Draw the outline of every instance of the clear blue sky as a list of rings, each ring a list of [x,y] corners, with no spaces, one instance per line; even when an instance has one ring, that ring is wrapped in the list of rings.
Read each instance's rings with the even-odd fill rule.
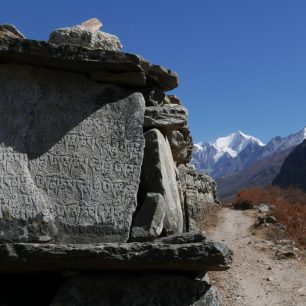
[[[12,23],[29,38],[46,40],[50,32],[56,28],[74,25],[95,16],[104,22],[103,30],[118,36],[125,47],[122,51],[140,54],[152,62],[168,67],[177,72],[180,77],[180,87],[174,91],[189,110],[190,127],[195,141],[208,140],[240,130],[258,137],[265,142],[275,135],[284,136],[300,129],[306,125],[306,0],[156,0],[152,1],[138,0],[121,0],[113,1],[93,0],[74,1],[56,0],[51,1],[35,0],[5,1],[1,1],[0,23]]]

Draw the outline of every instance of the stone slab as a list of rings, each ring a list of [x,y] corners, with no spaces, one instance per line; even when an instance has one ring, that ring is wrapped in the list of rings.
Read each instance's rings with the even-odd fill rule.
[[[161,129],[167,131],[171,131],[186,127],[187,123],[188,112],[186,108],[180,105],[172,104],[167,104],[160,106],[150,106],[146,107],[145,116],[144,126],[147,128],[156,128]]]
[[[145,200],[143,204],[135,214],[130,236],[130,241],[151,241],[157,238],[161,235],[163,229],[164,219],[167,211],[165,202],[164,198],[161,194],[157,193],[147,193]]]
[[[150,270],[195,271],[199,272],[206,271],[221,271],[229,269],[232,259],[232,252],[225,243],[213,241],[207,238],[201,233],[186,233],[188,234],[171,236],[151,242],[114,243],[84,244],[61,244],[9,243],[0,243],[0,273],[26,273],[51,272],[80,271],[139,271]]]
[[[165,91],[172,90],[178,86],[178,78],[177,74],[170,70],[157,65],[153,65],[141,57],[137,55],[126,53],[96,49],[91,50],[83,47],[72,45],[65,45],[57,46],[49,44],[44,41],[40,41],[24,39],[0,39],[0,62],[26,64],[35,66],[39,66],[89,74],[93,71],[124,72],[144,72],[146,76],[146,86],[155,86]]]
[[[128,240],[133,214],[136,208],[136,202],[144,146],[143,123],[145,103],[142,95],[119,87],[101,84],[91,81],[84,75],[29,66],[21,66],[0,64],[0,230],[0,241],[39,242],[56,241],[64,243],[117,242],[124,242]]]
[[[169,144],[160,131],[156,129],[148,130],[144,135],[145,137],[145,146],[144,157],[141,174],[141,179],[138,198],[140,206],[144,203],[147,193],[159,193],[164,197],[165,207],[165,214],[163,230],[163,235],[168,235],[183,232],[183,217],[182,210],[176,177],[176,169]]]

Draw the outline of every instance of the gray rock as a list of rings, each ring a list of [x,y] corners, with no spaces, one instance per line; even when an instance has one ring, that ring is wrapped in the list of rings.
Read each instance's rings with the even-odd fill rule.
[[[266,225],[269,224],[273,224],[277,223],[277,221],[275,217],[273,216],[267,215],[263,215],[265,216],[258,216],[258,221],[257,226],[262,224]]]
[[[62,273],[66,271],[136,271],[153,270],[158,271],[194,271],[199,272],[227,270],[231,265],[233,252],[223,243],[207,239],[203,234],[187,233],[189,234],[169,236],[163,239],[158,239],[153,242],[149,242],[78,244],[51,244],[47,243],[43,244],[33,243],[4,243],[0,244],[0,254],[1,258],[0,267],[0,273],[22,273],[51,272]]]
[[[283,259],[287,259],[291,258],[296,259],[300,258],[299,254],[297,254],[299,253],[293,250],[279,250],[275,252],[275,258],[279,260]]]
[[[219,295],[215,287],[212,287],[204,281],[195,278],[191,276],[168,274],[144,274],[135,276],[123,274],[117,275],[108,274],[101,276],[84,276],[74,277],[70,279],[64,284],[50,306],[64,305],[67,306],[95,306],[99,305],[128,306],[140,306],[144,305],[149,306],[157,305],[196,306],[221,306],[221,301]]]
[[[0,39],[25,39],[24,35],[16,29],[16,27],[12,25],[8,24],[1,24],[0,27]]]
[[[157,87],[151,88],[145,87],[147,88],[142,89],[141,91],[145,99],[146,105],[147,106],[154,106],[163,105],[165,101],[166,97],[165,93]]]
[[[194,231],[201,230],[204,217],[206,212],[210,207],[215,206],[219,204],[217,193],[217,187],[215,181],[207,175],[197,172],[193,167],[189,165],[185,166],[181,164],[178,168],[181,185],[184,191],[185,222],[187,231]]]
[[[290,247],[294,247],[296,244],[293,240],[283,239],[281,240],[279,240],[275,243],[277,243],[277,245]]]
[[[165,234],[181,233],[183,230],[183,218],[182,211],[178,189],[176,178],[176,169],[169,144],[159,130],[153,129],[145,133],[145,148],[144,157],[141,174],[141,180],[139,190],[139,203],[144,203],[147,193],[160,193],[164,198],[166,206],[166,212],[163,229]]]
[[[168,98],[171,104],[174,104],[181,105],[181,101],[180,100],[177,96],[173,95],[167,95]]]
[[[107,51],[111,51],[120,52],[122,46],[119,40],[116,36],[103,32],[99,31],[99,26],[97,27],[98,24],[90,25],[88,21],[83,24],[71,27],[63,28],[58,29],[51,33],[48,42],[55,45],[75,45],[80,46],[91,49],[99,49]]]
[[[185,107],[175,104],[165,104],[166,97],[163,97],[163,100],[157,102],[150,100],[148,100],[154,102],[146,105],[150,105],[155,102],[154,106],[146,106],[144,126],[146,128],[156,128],[160,130],[165,134],[168,139],[172,152],[174,161],[178,164],[185,164],[189,162],[191,158],[192,154],[193,144],[189,129],[187,123],[188,112]]]
[[[173,131],[187,126],[187,119],[188,113],[186,108],[180,105],[172,104],[166,104],[162,106],[154,106],[146,107],[145,116],[144,127],[149,128],[155,128],[162,129],[166,131]]]
[[[270,211],[270,206],[264,203],[260,203],[262,204],[259,204],[258,211],[262,213],[265,213]]]
[[[130,241],[150,241],[155,239],[159,237],[162,232],[163,228],[164,220],[166,213],[166,206],[164,198],[161,194],[157,193],[148,193],[143,204],[140,208],[136,213],[134,219],[133,225],[131,230]]]
[[[172,71],[150,63],[138,55],[97,49],[93,50],[75,45],[63,45],[57,46],[43,41],[12,39],[0,39],[0,61],[4,62],[26,64],[82,73],[87,75],[94,71],[106,71],[115,73],[134,72],[144,72],[146,76],[146,85],[149,87],[157,87],[165,91],[172,90],[178,86],[178,76]]]
[[[173,131],[166,132],[166,135],[170,145],[174,161],[175,161],[177,165],[183,164],[187,164],[190,160],[192,155],[192,149],[193,145],[191,137],[189,133],[189,128],[184,128],[186,129],[182,129]]]
[[[143,135],[144,99],[140,93],[135,93],[119,87],[99,84],[91,81],[83,75],[28,66],[20,66],[1,64],[0,75],[0,154],[1,158],[0,171],[0,241],[36,242],[57,241],[65,243],[115,242],[124,242],[128,240],[133,214],[136,209],[136,201],[143,155],[144,139]]]

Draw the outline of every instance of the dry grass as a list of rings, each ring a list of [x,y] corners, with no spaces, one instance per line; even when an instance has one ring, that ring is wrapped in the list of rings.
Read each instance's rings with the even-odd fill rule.
[[[264,203],[272,205],[272,214],[277,218],[278,222],[285,226],[286,233],[289,238],[295,241],[300,245],[306,247],[306,194],[295,188],[291,188],[284,190],[274,186],[265,189],[259,188],[252,188],[241,190],[236,196],[235,202],[233,204],[234,208],[241,209],[246,209],[251,208],[261,203]]]
[[[205,212],[201,227],[202,230],[204,231],[208,231],[208,232],[213,228],[214,228],[218,225],[219,221],[218,215],[217,211],[221,208],[219,207],[209,207],[209,209]]]

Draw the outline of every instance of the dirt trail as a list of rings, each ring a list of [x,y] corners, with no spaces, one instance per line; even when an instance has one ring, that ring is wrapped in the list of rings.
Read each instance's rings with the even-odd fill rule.
[[[295,259],[284,259],[280,260],[274,259],[273,253],[257,247],[262,240],[251,233],[250,228],[255,223],[255,218],[248,216],[245,212],[224,208],[218,211],[218,223],[215,228],[208,229],[209,236],[217,240],[223,240],[234,250],[234,261],[231,269],[227,271],[210,273],[211,280],[217,285],[223,297],[223,306],[269,306],[279,305],[294,306],[306,306],[306,268],[301,262]]]

